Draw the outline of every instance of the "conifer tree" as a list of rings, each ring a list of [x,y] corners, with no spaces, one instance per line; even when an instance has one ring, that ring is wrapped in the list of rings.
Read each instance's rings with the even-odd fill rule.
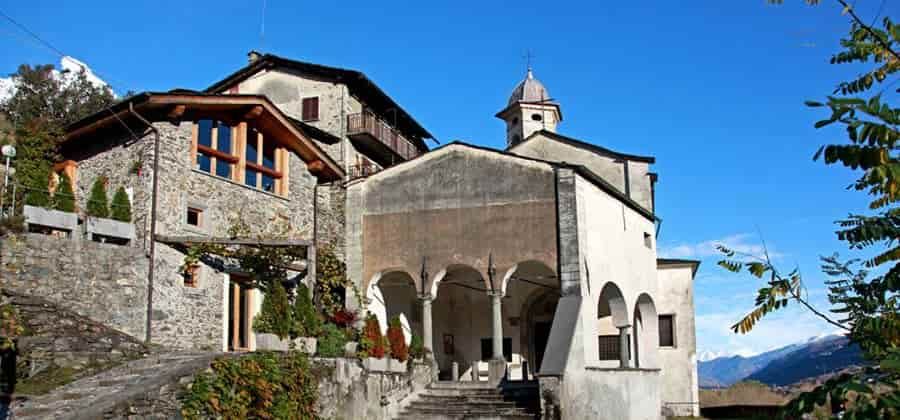
[[[73,213],[75,210],[74,192],[71,180],[66,173],[62,173],[59,180],[59,184],[54,195],[54,209],[65,212]]]
[[[280,339],[285,339],[289,337],[293,328],[292,323],[292,315],[286,291],[280,282],[274,282],[264,297],[260,312],[255,318],[253,324],[253,330],[259,333],[268,333],[277,335]]]
[[[313,337],[318,335],[321,329],[321,320],[315,309],[309,294],[309,290],[305,285],[301,284],[297,287],[293,312],[294,330],[292,334],[295,337]]]
[[[125,222],[131,222],[132,216],[130,201],[124,187],[119,187],[116,192],[113,198],[111,208],[111,218],[118,221]]]
[[[27,190],[25,194],[25,204],[31,206],[49,208],[51,207],[51,199],[48,188],[49,178],[49,171],[45,168],[37,168],[34,174],[27,179]]]
[[[93,184],[91,190],[86,208],[87,208],[87,214],[92,217],[105,218],[109,217],[109,204],[105,184],[105,179],[102,177],[98,177]]]

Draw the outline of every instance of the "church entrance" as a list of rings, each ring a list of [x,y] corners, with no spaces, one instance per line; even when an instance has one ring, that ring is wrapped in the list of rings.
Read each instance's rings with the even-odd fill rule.
[[[535,353],[536,357],[535,362],[535,372],[539,372],[547,344],[549,341],[550,331],[553,323],[549,321],[542,321],[540,322],[535,322],[534,327]]]

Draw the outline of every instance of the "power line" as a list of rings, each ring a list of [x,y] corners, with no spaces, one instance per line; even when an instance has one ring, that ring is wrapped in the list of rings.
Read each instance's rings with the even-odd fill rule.
[[[39,36],[17,21],[5,13],[0,9],[0,14],[7,20],[28,34],[43,45],[52,51],[61,56],[66,56],[60,50],[56,48],[48,42],[44,40]]]

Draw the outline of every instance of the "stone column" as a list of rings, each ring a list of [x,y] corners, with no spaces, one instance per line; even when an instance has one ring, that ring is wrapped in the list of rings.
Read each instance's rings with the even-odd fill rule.
[[[502,320],[501,301],[503,296],[501,292],[493,292],[488,294],[491,298],[492,306],[492,358],[489,362],[489,381],[493,384],[499,384],[506,375],[506,362],[503,356],[503,343]]]
[[[619,328],[620,359],[620,368],[627,368],[631,367],[629,357],[629,332],[630,326],[626,325]]]
[[[423,346],[427,354],[431,354],[433,358],[432,309],[432,297],[429,295],[422,295],[420,298],[422,302],[422,306],[423,312],[422,316],[423,330],[422,336],[423,342]]]

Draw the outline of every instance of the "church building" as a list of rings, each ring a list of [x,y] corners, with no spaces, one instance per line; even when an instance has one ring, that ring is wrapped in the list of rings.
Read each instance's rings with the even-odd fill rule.
[[[76,231],[96,224],[83,215],[92,183],[101,178],[110,189],[124,187],[133,202],[133,230],[114,242],[149,258],[149,283],[109,289],[96,302],[113,302],[119,293],[127,293],[128,308],[98,309],[86,314],[121,331],[172,348],[251,352],[257,346],[251,323],[263,300],[237,269],[199,262],[186,273],[183,269],[185,246],[227,238],[233,220],[241,220],[255,235],[278,234],[286,244],[306,247],[305,281],[315,278],[315,253],[326,246],[346,262],[347,273],[365,299],[347,303],[376,315],[385,331],[389,319],[399,316],[408,336],[421,335],[443,381],[479,381],[499,384],[520,381],[540,387],[542,409],[568,419],[606,418],[657,419],[661,415],[699,415],[693,284],[699,261],[658,258],[657,249],[660,221],[656,211],[654,157],[618,152],[562,134],[563,110],[530,68],[498,112],[497,136],[505,135],[507,148],[499,150],[457,141],[429,148],[435,137],[362,72],[250,52],[248,65],[201,91],[179,90],[140,93],[68,127],[61,143],[63,159],[56,169],[73,180],[80,221],[63,235],[83,241]],[[94,232],[87,241],[106,238]],[[72,304],[76,310],[96,303]]]

